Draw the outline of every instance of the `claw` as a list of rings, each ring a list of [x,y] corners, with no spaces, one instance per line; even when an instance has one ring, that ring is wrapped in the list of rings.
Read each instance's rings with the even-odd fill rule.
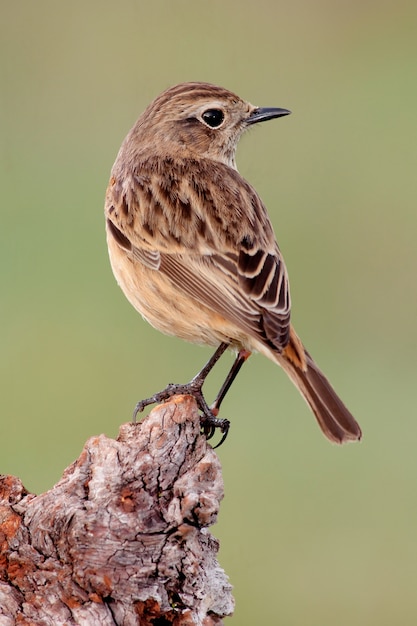
[[[183,392],[182,389],[186,389],[187,385],[177,385],[170,383],[163,391],[159,392],[148,398],[142,400],[137,403],[133,412],[132,421],[133,423],[137,423],[137,417],[138,413],[142,412],[146,407],[152,404],[160,403],[167,400],[173,396],[178,394],[187,393],[187,391]],[[193,395],[193,394],[188,391],[188,394]]]
[[[219,443],[213,449],[218,448],[225,440],[229,431],[230,423],[228,419],[220,419],[216,417],[218,410],[211,411],[204,398],[200,385],[194,380],[189,383],[184,385],[180,384],[170,384],[163,390],[146,399],[141,400],[137,403],[133,412],[132,422],[137,424],[137,417],[138,413],[142,412],[146,406],[166,401],[175,395],[190,395],[194,397],[201,412],[201,424],[203,432],[208,441],[214,436],[216,429],[220,429],[223,435]]]
[[[229,429],[230,424],[229,422],[227,428],[225,431],[221,431],[223,432],[223,435],[220,441],[217,445],[213,447],[213,450],[220,447],[223,444],[227,437]],[[225,421],[227,421],[226,419]]]
[[[203,396],[202,387],[207,375],[227,348],[228,344],[222,343],[217,349],[213,356],[198,374],[188,384],[170,384],[163,390],[146,399],[142,400],[137,403],[133,412],[132,422],[136,425],[138,413],[142,412],[146,406],[153,404],[160,403],[169,399],[175,395],[190,395],[194,397],[201,412],[201,426],[208,441],[214,436],[216,429],[219,429],[223,435],[220,441],[213,449],[218,448],[225,440],[229,431],[230,423],[227,419],[219,419],[217,416],[220,404],[226,392],[223,392],[221,398],[216,401],[212,409],[208,406]]]
[[[223,435],[220,441],[217,445],[212,448],[215,449],[221,446],[227,437],[229,431],[230,425],[229,420],[225,419],[219,419],[212,414],[210,415],[203,415],[201,419],[201,424],[205,435],[207,440],[210,440],[214,435],[217,428],[220,430]]]

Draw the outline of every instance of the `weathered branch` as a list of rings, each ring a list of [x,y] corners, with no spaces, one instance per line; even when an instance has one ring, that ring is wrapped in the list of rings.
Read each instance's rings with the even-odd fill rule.
[[[198,412],[195,402],[190,396],[178,396],[157,407],[138,425],[124,424],[116,441],[102,435],[88,440],[79,458],[65,471],[61,480],[48,492],[38,496],[28,494],[19,480],[9,476],[3,476],[0,483],[0,624],[85,625],[216,625],[234,610],[231,586],[216,559],[219,544],[206,529],[215,522],[223,492],[220,461],[200,432]]]

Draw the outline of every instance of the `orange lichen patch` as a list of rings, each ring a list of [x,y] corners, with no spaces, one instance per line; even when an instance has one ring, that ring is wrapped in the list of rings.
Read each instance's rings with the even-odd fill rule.
[[[6,564],[7,575],[7,579],[17,587],[20,588],[23,581],[28,579],[29,577],[36,569],[35,565],[29,561],[29,562]]]
[[[110,595],[113,589],[113,582],[111,578],[107,575],[103,575],[103,585],[105,588],[107,593],[104,595]]]
[[[8,560],[6,555],[1,550],[0,555],[0,580],[6,580],[7,578],[7,566]]]
[[[12,511],[9,507],[4,506],[0,508],[0,547],[2,555],[7,548],[7,542],[12,539],[15,535],[21,524],[21,517],[16,513]]]
[[[3,500],[8,500],[11,493],[13,492],[16,481],[15,477],[8,475],[3,477],[0,483],[0,498]]]
[[[80,607],[81,605],[80,601],[77,599],[73,597],[63,597],[62,600],[70,609],[74,609]]]
[[[125,512],[129,513],[135,511],[136,505],[134,494],[129,487],[124,487],[121,492],[120,497],[120,503],[121,507]]]
[[[102,604],[103,603],[103,599],[102,598],[99,594],[95,593],[91,593],[90,595],[89,593],[89,599],[93,602]]]
[[[177,527],[176,534],[176,535],[184,539],[192,534],[196,535],[197,531],[196,528],[190,524],[184,523],[185,524],[181,524]]]
[[[144,602],[137,602],[135,608],[138,615],[141,619],[140,623],[142,624],[142,619],[144,624],[151,624],[150,620],[156,619],[162,616],[162,615],[159,603],[155,600],[149,599]]]
[[[187,609],[181,613],[173,623],[177,626],[194,626],[196,623],[196,621],[192,614],[191,610]]]
[[[195,399],[190,395],[178,395],[173,397],[170,401],[166,403],[165,408],[172,408],[173,411],[172,416],[172,421],[177,424],[184,423],[189,417],[190,411],[192,407],[191,405],[194,404],[195,406]]]

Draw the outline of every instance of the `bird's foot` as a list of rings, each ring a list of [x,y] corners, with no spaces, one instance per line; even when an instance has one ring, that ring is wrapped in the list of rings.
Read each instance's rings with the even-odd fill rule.
[[[198,376],[186,384],[177,384],[171,383],[163,390],[146,399],[139,401],[136,405],[133,414],[133,423],[136,423],[138,413],[142,412],[146,406],[166,401],[176,395],[190,395],[194,397],[201,412],[200,423],[204,434],[208,440],[212,438],[217,428],[222,434],[221,441],[213,448],[218,448],[225,440],[229,431],[230,423],[228,419],[221,419],[217,417],[218,409],[211,410],[206,402],[202,392],[202,382]]]

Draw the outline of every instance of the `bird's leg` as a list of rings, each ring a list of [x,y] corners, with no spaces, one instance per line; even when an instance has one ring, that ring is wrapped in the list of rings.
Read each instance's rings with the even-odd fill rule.
[[[241,349],[238,353],[236,358],[221,388],[215,400],[210,407],[211,412],[216,416],[218,415],[221,404],[228,391],[240,370],[243,364],[244,364],[251,354],[251,352],[243,349]]]
[[[205,400],[203,395],[202,388],[207,376],[228,347],[228,343],[223,342],[219,346],[216,351],[210,359],[197,375],[188,384],[169,384],[165,389],[149,398],[142,400],[137,403],[133,413],[133,422],[136,423],[138,413],[142,411],[148,405],[161,402],[167,400],[175,395],[192,395],[195,399],[199,408],[202,412],[201,423],[204,433],[209,440],[212,437],[217,427],[223,433],[223,437],[217,447],[224,441],[227,435],[230,423],[227,419],[221,419],[217,418],[218,410],[215,412],[210,409]]]

